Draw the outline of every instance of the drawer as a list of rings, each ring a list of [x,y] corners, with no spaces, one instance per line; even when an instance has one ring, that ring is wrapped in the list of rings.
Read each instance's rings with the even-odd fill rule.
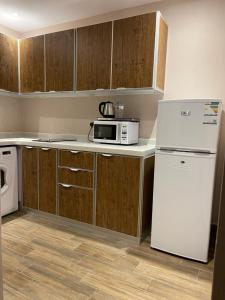
[[[94,172],[81,170],[77,168],[60,168],[59,166],[58,171],[58,180],[61,184],[62,183],[79,186],[91,188],[93,187],[93,173]]]
[[[94,166],[94,153],[86,152],[71,150],[59,150],[59,165],[62,166],[77,168],[93,170]]]
[[[59,215],[68,218],[91,224],[93,223],[93,192],[94,191],[85,189],[69,186],[64,186],[60,184],[59,185]]]

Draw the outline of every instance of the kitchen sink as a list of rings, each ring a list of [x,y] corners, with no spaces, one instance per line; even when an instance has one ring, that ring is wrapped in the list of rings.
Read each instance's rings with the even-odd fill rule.
[[[37,139],[33,139],[32,141],[41,142],[46,142],[50,143],[59,142],[73,142],[78,140],[76,138],[70,139],[65,139],[61,138],[63,139],[57,138],[41,138]]]

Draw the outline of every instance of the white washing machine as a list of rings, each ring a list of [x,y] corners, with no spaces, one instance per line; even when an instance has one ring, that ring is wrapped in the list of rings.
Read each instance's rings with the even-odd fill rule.
[[[18,210],[18,168],[17,151],[16,147],[4,147],[0,148],[0,169],[1,181],[0,179],[1,187],[1,216],[3,216]]]

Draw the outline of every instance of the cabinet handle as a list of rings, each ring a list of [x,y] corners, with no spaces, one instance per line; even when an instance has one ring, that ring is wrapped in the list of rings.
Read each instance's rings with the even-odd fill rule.
[[[80,151],[73,150],[69,151],[73,154],[78,154],[79,152]]]
[[[77,168],[70,168],[69,170],[73,172],[77,172],[81,170]]]
[[[120,87],[116,88],[118,90],[122,90],[127,88],[125,87]]]
[[[100,154],[104,157],[112,157],[114,155],[108,154]]]
[[[0,89],[1,92],[6,92],[8,90],[4,89]]]
[[[51,149],[49,148],[41,148],[41,150],[45,151],[49,151]]]
[[[71,188],[72,186],[73,185],[65,184],[59,184],[65,188]]]
[[[33,147],[31,146],[25,146],[26,149],[33,149]]]
[[[96,91],[103,91],[105,89],[103,88],[97,88]]]
[[[50,90],[49,93],[55,93],[57,91],[53,90]]]

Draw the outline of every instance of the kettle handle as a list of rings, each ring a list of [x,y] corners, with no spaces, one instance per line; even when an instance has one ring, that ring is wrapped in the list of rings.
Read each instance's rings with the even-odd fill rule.
[[[107,102],[101,102],[99,105],[99,112],[104,118],[104,116],[103,112],[102,107],[106,105],[104,104]],[[103,107],[103,109],[104,109],[104,108]]]

